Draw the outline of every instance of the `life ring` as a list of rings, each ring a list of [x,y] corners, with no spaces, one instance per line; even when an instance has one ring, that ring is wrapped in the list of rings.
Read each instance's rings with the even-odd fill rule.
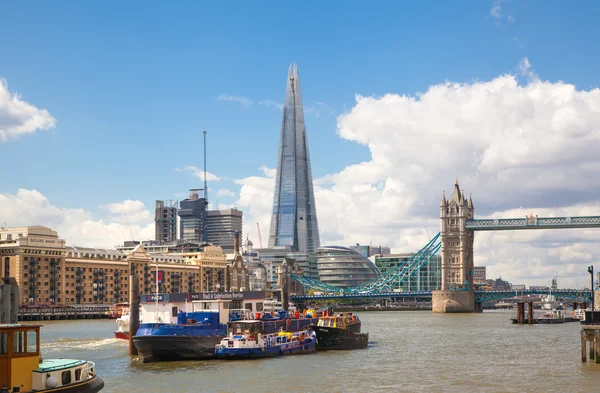
[[[248,337],[249,342],[250,341],[254,341],[255,340],[255,336],[252,334],[251,333]]]
[[[291,323],[290,319],[286,319],[286,326],[289,327]]]

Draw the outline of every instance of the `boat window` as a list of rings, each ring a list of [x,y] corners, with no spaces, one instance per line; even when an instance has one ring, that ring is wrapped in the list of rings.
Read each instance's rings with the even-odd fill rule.
[[[26,334],[27,334],[27,348],[26,352],[31,353],[36,353],[37,351],[37,332],[34,330],[28,330]]]
[[[15,331],[14,333],[13,340],[14,349],[13,347],[13,353],[17,354],[18,353],[24,353],[25,348],[24,347],[24,332],[22,331]]]
[[[81,368],[77,368],[75,371],[75,381],[79,381],[81,378],[82,369]]]
[[[253,307],[252,309],[252,303],[245,303],[245,309],[248,310],[252,311]]]
[[[173,308],[172,306],[172,317],[177,317],[178,315],[178,307],[174,306]]]
[[[8,352],[8,333],[0,333],[0,355],[6,355]]]
[[[68,371],[64,371],[63,370],[61,380],[62,378],[62,385],[66,385],[71,383],[71,372],[69,369]]]
[[[256,306],[256,311],[258,312],[262,312],[264,310],[263,305],[263,303],[257,303]]]

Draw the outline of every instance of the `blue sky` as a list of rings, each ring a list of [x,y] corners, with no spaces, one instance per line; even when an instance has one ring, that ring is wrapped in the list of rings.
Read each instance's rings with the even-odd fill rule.
[[[445,80],[465,82],[488,79],[503,73],[514,72],[520,59],[526,55],[548,80],[565,80],[583,88],[598,85],[599,51],[590,49],[596,47],[598,5],[590,1],[575,8],[564,2],[504,2],[501,11],[514,16],[514,23],[491,15],[492,2],[482,1],[451,2],[327,2],[282,3],[204,2],[152,5],[146,2],[84,2],[4,2],[0,30],[0,76],[7,81],[9,89],[37,107],[46,108],[57,121],[56,128],[0,145],[3,160],[20,164],[3,173],[3,192],[14,192],[18,187],[35,188],[60,205],[97,209],[97,205],[130,198],[150,203],[155,199],[168,198],[197,185],[188,173],[174,173],[172,169],[191,164],[202,168],[201,129],[208,129],[209,171],[225,179],[217,187],[234,188],[229,180],[256,174],[260,165],[275,166],[281,112],[277,109],[256,104],[250,107],[216,99],[222,94],[283,103],[287,65],[294,60],[299,64],[305,106],[321,102],[331,108],[307,119],[314,178],[335,172],[369,157],[367,148],[337,137],[335,117],[353,106],[355,94],[378,96],[387,93],[413,94]]]
[[[350,136],[345,116],[359,116],[356,94],[381,100],[386,93],[415,96],[449,80],[471,86],[498,80],[502,75],[512,74],[521,87],[540,79],[557,87],[561,80],[578,91],[591,91],[599,86],[600,53],[597,49],[599,4],[592,1],[573,3],[554,1],[495,1],[417,2],[383,1],[231,2],[179,2],[174,4],[139,2],[4,2],[0,7],[0,78],[4,79],[12,96],[48,112],[57,123],[47,131],[39,128],[0,143],[3,166],[0,195],[16,195],[18,189],[36,190],[58,209],[83,209],[86,220],[108,220],[122,208],[106,208],[110,204],[127,200],[140,201],[151,211],[155,199],[180,199],[187,190],[202,184],[190,171],[175,171],[186,166],[202,167],[202,130],[208,130],[208,171],[222,178],[217,182],[209,182],[213,203],[218,189],[227,189],[235,195],[218,197],[218,203],[252,208],[253,198],[272,198],[267,194],[244,194],[239,187],[250,182],[233,180],[265,176],[259,167],[275,168],[282,111],[276,107],[284,100],[287,68],[294,60],[299,66],[314,179],[330,175],[339,178],[356,166],[373,161],[378,141],[360,136],[375,134],[380,124],[393,117],[394,110],[382,115],[363,126],[357,136]],[[479,214],[488,215],[523,205],[544,208],[557,203],[540,200],[534,191],[518,194],[519,200],[505,200],[497,195],[484,197],[473,181],[469,186],[480,198],[475,203]],[[428,183],[424,189],[438,202],[441,188],[451,188],[456,174],[469,179],[470,173],[449,167],[446,184]],[[557,186],[559,207],[590,205],[591,199],[570,199],[574,188]],[[399,246],[416,245],[399,237],[373,235],[367,230],[356,235]],[[353,244],[356,238],[341,235],[339,229],[351,224],[340,222],[338,230],[324,228],[323,236]],[[424,202],[427,220],[414,226],[435,225],[437,205],[428,200]],[[406,229],[417,204],[395,219]],[[426,138],[418,143],[425,156],[435,154]],[[247,213],[253,221],[266,222],[264,211]],[[338,182],[319,197],[345,188]],[[403,161],[393,171],[401,172],[412,163]],[[411,198],[412,186],[403,190],[403,201]],[[326,212],[330,206],[321,204],[317,212]],[[30,220],[50,224],[38,215]],[[3,107],[0,101],[0,130],[2,126]],[[384,179],[375,188],[382,190]]]

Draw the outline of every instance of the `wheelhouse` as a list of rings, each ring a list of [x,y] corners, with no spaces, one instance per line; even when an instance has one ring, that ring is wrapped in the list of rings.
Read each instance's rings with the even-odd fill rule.
[[[21,391],[32,391],[32,371],[38,368],[39,364],[40,349],[40,325],[5,324],[7,325],[0,325],[0,390],[3,388],[10,390],[15,387],[19,387]]]
[[[95,377],[95,364],[84,360],[64,359],[55,359],[42,361],[40,357],[40,325],[8,324],[10,325],[0,325],[0,391],[3,389],[23,392],[38,391],[85,384]]]
[[[322,327],[338,328],[345,329],[346,327],[346,322],[345,318],[341,317],[334,316],[330,317],[323,317],[319,318],[317,325],[317,326]]]

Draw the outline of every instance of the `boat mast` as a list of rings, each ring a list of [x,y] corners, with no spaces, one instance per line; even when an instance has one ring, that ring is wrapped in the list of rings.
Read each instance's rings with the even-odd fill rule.
[[[156,258],[155,280],[156,289],[155,292],[155,322],[159,323],[158,318],[158,295],[159,290],[158,277],[158,258]]]

